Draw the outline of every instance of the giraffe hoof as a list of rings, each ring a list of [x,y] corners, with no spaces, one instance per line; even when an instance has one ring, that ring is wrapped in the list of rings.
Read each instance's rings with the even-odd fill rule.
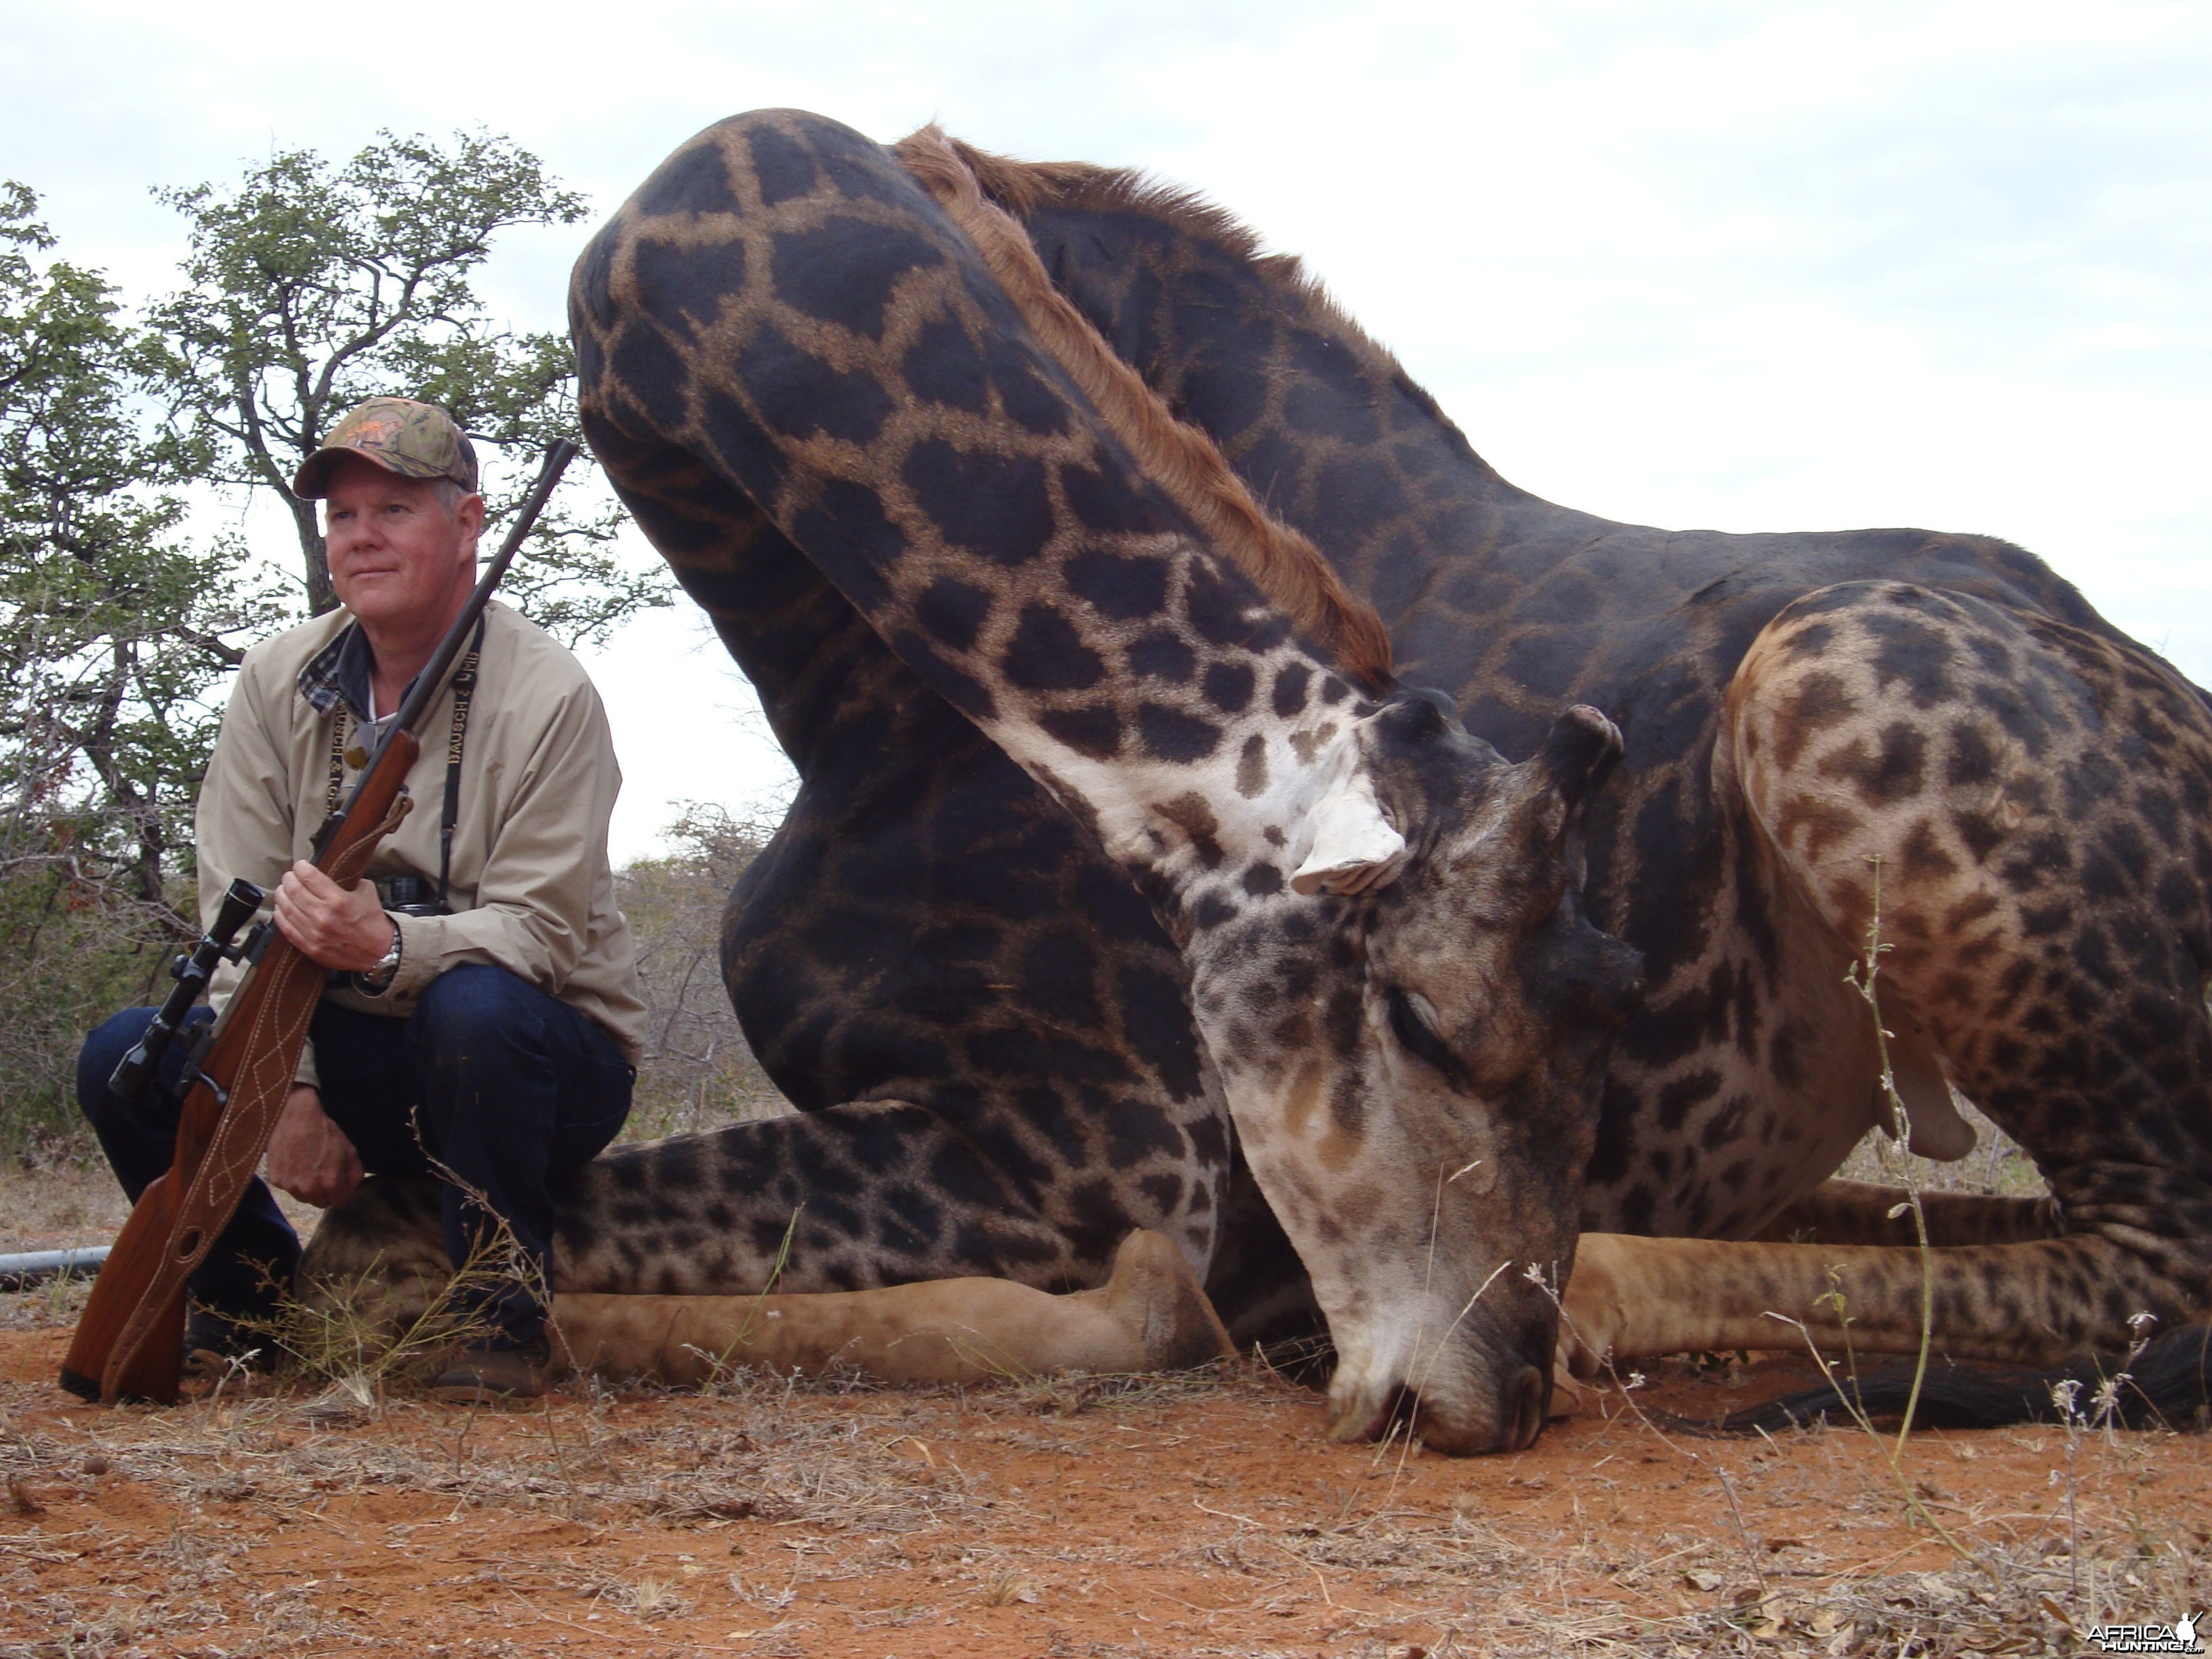
[[[1620,1241],[1608,1235],[1584,1234],[1578,1243],[1574,1267],[1562,1298],[1558,1342],[1558,1367],[1585,1382],[1597,1377],[1616,1354],[1627,1328],[1626,1307],[1633,1287],[1626,1255]]]
[[[1146,1369],[1164,1370],[1189,1369],[1235,1356],[1235,1348],[1204,1290],[1183,1255],[1168,1237],[1156,1231],[1140,1230],[1131,1233],[1119,1248],[1103,1298],[1106,1310],[1139,1339]]]

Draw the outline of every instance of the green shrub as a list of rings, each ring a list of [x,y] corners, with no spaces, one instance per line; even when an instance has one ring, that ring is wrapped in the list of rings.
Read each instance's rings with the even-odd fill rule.
[[[26,867],[0,884],[0,1158],[34,1163],[94,1156],[92,1138],[74,1105],[74,1076],[77,1054],[88,1031],[118,1008],[155,1001],[169,985],[163,968],[177,947],[167,910],[100,891],[73,880],[62,866],[42,865]]]

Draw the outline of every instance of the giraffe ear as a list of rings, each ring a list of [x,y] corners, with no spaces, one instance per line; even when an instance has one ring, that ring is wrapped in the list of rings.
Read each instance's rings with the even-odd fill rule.
[[[1294,891],[1309,896],[1322,891],[1349,896],[1386,884],[1395,877],[1407,849],[1403,837],[1384,818],[1369,779],[1362,774],[1324,796],[1308,818],[1313,838],[1310,851],[1290,878]]]

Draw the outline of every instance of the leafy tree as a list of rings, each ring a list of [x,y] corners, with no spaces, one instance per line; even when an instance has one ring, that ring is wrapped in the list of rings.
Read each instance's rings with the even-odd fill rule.
[[[68,1068],[85,1026],[131,994],[143,994],[154,945],[194,932],[187,886],[190,816],[219,717],[218,688],[251,639],[274,623],[280,595],[241,579],[242,550],[228,541],[198,550],[186,544],[172,454],[156,443],[137,396],[143,338],[122,318],[113,289],[98,274],[45,256],[53,245],[28,188],[0,184],[0,1140],[65,1124]]]
[[[242,551],[228,539],[196,550],[184,542],[185,503],[172,492],[177,450],[149,441],[133,399],[144,340],[120,318],[115,291],[98,272],[34,258],[52,246],[29,189],[0,185],[0,875],[36,866],[64,868],[78,886],[166,906],[170,851],[179,844],[220,713],[212,690],[243,655],[243,642],[276,619],[275,595],[241,578]]]
[[[153,308],[160,380],[172,404],[171,441],[180,456],[198,456],[208,480],[270,491],[289,507],[296,528],[308,607],[318,614],[335,605],[315,504],[291,495],[291,476],[346,410],[373,394],[421,396],[447,407],[477,441],[495,520],[520,496],[551,438],[576,434],[574,360],[565,334],[508,331],[493,320],[473,284],[495,234],[510,226],[574,224],[587,213],[583,198],[549,179],[537,158],[497,136],[457,133],[451,146],[387,133],[339,167],[309,150],[283,151],[225,191],[207,184],[160,194],[191,222],[185,287]],[[665,577],[625,570],[612,554],[620,514],[605,495],[574,481],[562,489],[508,586],[535,619],[572,641],[597,635],[639,607],[667,603]]]

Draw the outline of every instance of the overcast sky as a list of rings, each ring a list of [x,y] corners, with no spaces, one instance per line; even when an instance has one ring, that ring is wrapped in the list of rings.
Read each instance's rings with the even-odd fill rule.
[[[932,118],[988,149],[1145,167],[1205,190],[1317,270],[1510,479],[1549,498],[1624,520],[1742,530],[1913,525],[2003,535],[2042,554],[2114,620],[2212,684],[2212,6],[2189,3],[495,3],[433,9],[0,1],[0,171],[38,189],[64,252],[145,295],[166,287],[183,238],[148,187],[227,179],[278,147],[349,155],[382,127],[438,133],[479,124],[516,138],[607,211],[687,135],[720,116],[765,104],[810,106],[888,140]],[[743,802],[787,776],[746,714],[750,695],[689,612],[642,621],[590,662],[611,708],[629,784],[615,830],[618,859],[650,850],[678,799]],[[496,303],[520,325],[559,327],[567,269],[584,231],[512,234],[487,279]]]

